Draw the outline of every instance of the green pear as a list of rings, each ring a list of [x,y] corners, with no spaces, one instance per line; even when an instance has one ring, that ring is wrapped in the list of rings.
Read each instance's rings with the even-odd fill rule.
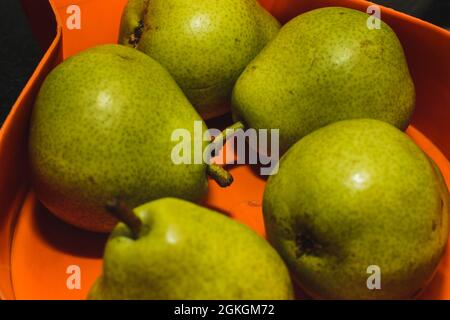
[[[208,118],[229,112],[230,97],[234,83],[247,65],[276,34],[280,27],[280,23],[254,0],[150,0],[130,0],[123,13],[119,43],[137,48],[152,57],[166,67],[200,114]]]
[[[104,202],[119,195],[124,197],[131,205],[136,206],[154,199],[170,196],[196,201],[202,198],[207,188],[207,164],[188,164],[176,165],[171,158],[171,152],[174,147],[171,136],[175,129],[186,129],[193,137],[194,121],[203,121],[168,72],[155,61],[139,51],[119,45],[106,45],[87,50],[63,62],[50,73],[41,87],[33,112],[29,140],[29,152],[34,186],[39,198],[48,209],[65,221],[87,230],[102,232],[110,232],[117,222],[104,210]]]
[[[295,279],[302,288],[313,297],[329,299],[401,299],[415,297],[432,277],[444,252],[449,234],[449,193],[439,170],[408,136],[396,128],[382,121],[371,119],[362,119],[337,122],[316,131],[296,143],[281,159],[279,173],[270,178],[265,191],[263,208],[268,237],[295,275]]]
[[[110,205],[110,210],[124,221],[115,228],[107,243],[104,255],[103,273],[90,290],[88,299],[113,300],[129,299],[136,300],[218,300],[293,299],[293,292],[290,276],[285,265],[275,250],[262,238],[247,227],[216,212],[179,199],[167,198],[151,202],[137,208],[133,211],[127,209],[120,200]]]
[[[285,25],[278,34],[248,66],[235,85],[232,98],[233,104],[232,108],[235,119],[254,129],[280,129],[280,152],[284,153],[296,142],[304,136],[319,128],[336,121],[359,118],[372,118],[385,121],[402,129],[406,128],[415,105],[415,89],[408,68],[403,49],[396,35],[388,25],[380,21],[380,29],[369,29],[367,24],[372,25],[369,15],[355,10],[337,7],[330,7],[310,11],[295,18]]]

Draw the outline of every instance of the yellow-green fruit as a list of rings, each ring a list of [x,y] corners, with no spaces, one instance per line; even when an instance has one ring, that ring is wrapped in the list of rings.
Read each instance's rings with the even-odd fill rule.
[[[154,201],[135,209],[134,212],[140,220],[142,224],[137,234],[133,234],[132,229],[122,223],[117,226],[108,240],[104,255],[103,275],[99,278],[89,293],[89,299],[113,300],[126,299],[159,300],[187,300],[208,299],[217,300],[293,299],[293,292],[290,277],[286,267],[276,251],[261,237],[245,226],[213,211],[179,199],[166,198]]]
[[[415,105],[415,89],[408,68],[403,49],[395,33],[388,25],[381,21],[379,29],[369,29],[370,16],[359,11],[337,7],[330,7],[311,11],[301,15],[287,23],[265,49],[250,63],[237,82],[233,94],[233,112],[236,119],[241,120],[249,127],[257,129],[280,129],[280,151],[284,153],[302,137],[319,128],[336,121],[357,118],[374,118],[388,122],[402,129],[406,128]]]
[[[316,131],[296,143],[281,160],[279,173],[269,179],[264,196],[264,217],[269,238],[295,275],[296,279],[302,288],[314,297],[330,299],[397,299],[412,298],[428,283],[444,253],[449,233],[449,193],[439,170],[408,136],[396,128],[382,121],[365,119],[337,122]]]
[[[205,117],[210,117],[227,112],[232,89],[236,80],[247,65],[279,30],[280,24],[254,0],[129,0],[122,17],[120,43],[137,48],[155,59],[167,68],[197,110]]]
[[[166,70],[155,61],[141,52],[120,45],[106,45],[87,50],[67,60],[54,69],[45,80],[37,98],[32,117],[29,141],[29,152],[34,186],[40,200],[57,216],[69,223],[87,230],[103,232],[110,232],[117,222],[103,209],[107,201],[116,196],[121,196],[131,205],[136,206],[154,199],[170,196],[196,201],[204,195],[207,186],[206,165],[175,165],[170,156],[175,142],[170,141],[173,130],[186,129],[193,137],[194,121],[201,121],[200,117]]]

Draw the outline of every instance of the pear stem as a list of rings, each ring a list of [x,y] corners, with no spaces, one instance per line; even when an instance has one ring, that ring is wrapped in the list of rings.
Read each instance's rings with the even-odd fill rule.
[[[210,143],[216,145],[214,146],[220,145],[220,149],[217,150],[221,149],[226,141],[236,133],[236,130],[243,130],[247,127],[240,121],[238,121],[221,132],[221,133]]]
[[[207,174],[213,179],[223,188],[230,186],[233,182],[233,178],[231,174],[229,172],[219,165],[215,164],[209,164],[207,167]]]
[[[120,221],[126,224],[130,229],[132,231],[133,239],[137,240],[139,237],[142,225],[142,222],[135,214],[126,204],[123,200],[118,197],[110,201],[106,204],[106,208],[108,212]]]
[[[233,178],[231,174],[221,166],[214,164],[209,164],[207,168],[207,174],[214,180],[223,188],[230,186],[233,182]],[[223,147],[225,142],[236,133],[236,130],[245,130],[245,125],[240,121],[238,121],[221,132],[218,136],[214,138],[210,145],[213,145],[215,150],[216,148],[219,152]]]

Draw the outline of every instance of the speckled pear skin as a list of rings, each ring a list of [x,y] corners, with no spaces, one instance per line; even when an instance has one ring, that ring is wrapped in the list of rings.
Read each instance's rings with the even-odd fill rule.
[[[254,0],[150,0],[129,0],[123,14],[119,42],[126,45],[133,46],[149,55],[166,67],[183,90],[191,102],[202,115],[207,118],[229,112],[231,92],[235,82],[246,66],[276,34],[280,28],[280,23]],[[131,41],[141,21],[143,21],[139,43]]]
[[[338,121],[307,136],[294,145],[281,160],[279,173],[269,179],[265,192],[263,209],[266,228],[271,241],[295,275],[296,280],[306,292],[317,298],[334,299],[404,299],[414,297],[430,280],[444,252],[449,233],[449,193],[439,170],[405,133],[386,123],[371,119]],[[381,267],[381,290],[368,290],[366,283],[370,275],[366,271],[372,264]]]
[[[301,15],[287,23],[269,45],[250,63],[237,82],[233,92],[233,113],[236,120],[243,120],[250,127],[258,129],[280,128],[280,148],[282,154],[302,137],[319,128],[336,121],[357,118],[373,118],[385,121],[402,129],[406,128],[415,105],[415,87],[409,72],[403,49],[396,35],[388,25],[382,22],[381,29],[368,30],[367,25],[368,15],[355,10],[337,7],[330,7],[311,11]]]
[[[194,201],[201,199],[207,189],[206,165],[174,165],[171,159],[171,151],[176,142],[171,142],[171,135],[174,129],[185,128],[193,135],[194,121],[201,121],[200,117],[166,70],[155,61],[141,52],[120,45],[106,45],[87,50],[67,60],[55,68],[46,79],[41,88],[33,112],[29,140],[29,153],[34,186],[39,198],[50,211],[63,220],[73,225],[90,231],[107,232],[112,230],[117,221],[103,209],[105,204],[114,197],[121,196],[132,206],[137,206],[157,198],[172,196]]]
[[[144,224],[138,240],[132,240],[130,229],[123,224],[119,224],[110,236],[104,255],[103,275],[99,278],[89,293],[89,299],[193,300],[204,299],[222,300],[237,299],[251,300],[260,299],[293,299],[292,283],[286,267],[276,251],[262,238],[247,227],[219,213],[179,199],[167,198],[151,202],[133,210]]]

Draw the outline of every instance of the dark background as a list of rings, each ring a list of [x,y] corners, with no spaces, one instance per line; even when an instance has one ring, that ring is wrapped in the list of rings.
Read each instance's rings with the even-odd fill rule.
[[[43,50],[39,46],[32,34],[23,11],[19,0],[0,0],[0,126],[9,112],[17,97],[20,93],[43,55]]]
[[[19,0],[0,0],[0,127],[12,106],[40,60],[44,52],[34,37],[29,26]],[[406,12],[450,30],[450,0],[375,0],[373,2],[392,7],[398,10]]]

